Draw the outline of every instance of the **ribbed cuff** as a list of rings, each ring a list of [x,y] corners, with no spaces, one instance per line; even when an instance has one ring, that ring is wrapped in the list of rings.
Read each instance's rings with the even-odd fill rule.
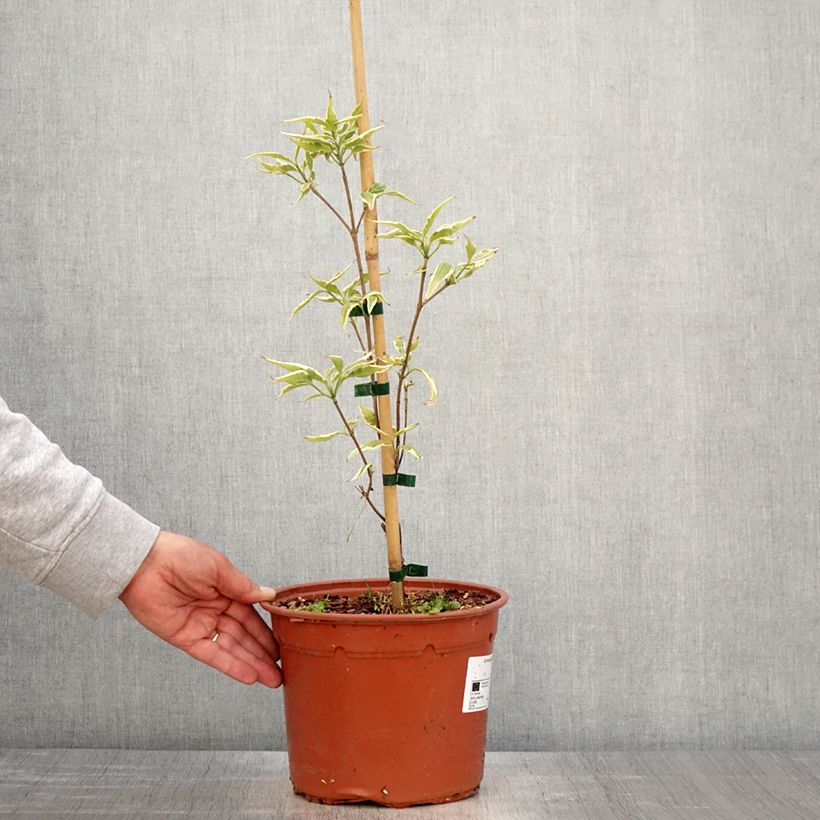
[[[77,607],[92,618],[98,618],[112,605],[136,572],[157,538],[160,528],[108,493],[104,491],[97,509],[84,528],[67,544],[60,558],[40,584]]]

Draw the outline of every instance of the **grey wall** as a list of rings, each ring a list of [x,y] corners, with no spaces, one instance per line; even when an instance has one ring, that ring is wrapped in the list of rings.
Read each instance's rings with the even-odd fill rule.
[[[818,45],[820,6],[815,0],[411,2],[365,2],[372,117],[388,125],[378,140],[377,175],[429,207],[452,193],[454,214],[477,213],[473,239],[504,247],[496,263],[434,305],[423,322],[421,356],[440,381],[440,406],[421,414],[419,487],[401,494],[408,558],[430,564],[434,574],[495,582],[512,592],[497,650],[490,741],[492,748],[815,747],[820,743],[818,416],[820,305],[818,282]],[[343,109],[353,105],[344,2],[3,2],[0,134],[3,178],[0,286],[0,393],[135,508],[162,525],[214,543],[263,584],[381,572],[381,540],[366,516],[347,541],[358,515],[340,445],[310,446],[300,436],[333,428],[325,407],[275,400],[260,353],[314,360],[345,345],[314,313],[283,321],[307,288],[306,273],[330,273],[349,260],[344,238],[318,202],[290,206],[296,192],[241,160],[252,150],[281,148],[280,120],[321,110],[329,87]],[[279,693],[233,684],[139,629],[120,605],[96,623],[45,593],[6,575],[0,579],[0,745],[279,748],[283,742]],[[400,247],[384,245],[393,316],[408,305],[412,259]],[[413,207],[398,202],[380,215],[419,220]]]

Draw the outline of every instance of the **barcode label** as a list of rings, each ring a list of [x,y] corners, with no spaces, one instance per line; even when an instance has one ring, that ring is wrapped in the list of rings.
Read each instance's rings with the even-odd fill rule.
[[[462,709],[463,713],[476,712],[486,710],[489,705],[489,700],[492,664],[492,655],[480,656],[469,657],[468,661]]]

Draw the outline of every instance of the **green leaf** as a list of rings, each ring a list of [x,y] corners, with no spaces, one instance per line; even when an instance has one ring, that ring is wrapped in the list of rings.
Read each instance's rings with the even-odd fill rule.
[[[342,286],[341,290],[342,294],[345,299],[350,299],[354,294],[358,297],[358,289],[359,281],[357,276],[356,278],[346,285]]]
[[[304,436],[305,440],[311,442],[325,442],[330,440],[338,436],[343,435],[347,435],[346,431],[333,431],[335,432],[324,434]]]
[[[330,355],[329,359],[330,358],[337,372],[341,373],[344,367],[344,361],[342,356],[336,355]]]
[[[413,603],[411,605],[412,612],[416,614],[435,614],[443,611],[456,610],[461,608],[460,602],[453,600],[448,600],[442,594],[438,594],[431,598],[431,599]]]
[[[381,447],[390,446],[390,442],[384,442],[380,439],[374,439],[361,445],[361,449],[364,451],[380,449]],[[354,450],[351,455],[357,453],[357,450]]]
[[[311,293],[296,306],[290,315],[290,319],[294,318],[302,309],[322,292],[317,290]]]
[[[286,155],[278,152],[255,152],[243,158],[248,159],[262,157],[274,158],[286,162],[292,162],[292,159]]]
[[[359,409],[365,424],[376,430],[379,430],[377,423],[377,414],[373,409],[365,406],[359,405]]]
[[[345,436],[349,435],[348,430],[340,430],[329,433],[316,435],[304,436],[305,440],[312,442],[325,442],[333,439],[339,436]],[[349,425],[353,426],[358,423],[358,419],[353,419],[348,421]]]
[[[357,139],[360,140],[366,140],[369,136],[385,127],[383,123],[382,125],[376,126],[358,134]]]
[[[500,249],[499,247],[482,249],[477,252],[470,264],[476,269],[482,267],[494,257]]]
[[[322,118],[314,116],[300,116],[302,117],[289,118],[282,121],[283,123],[299,122],[309,126],[317,127],[324,124],[324,120]]]
[[[369,129],[359,134],[355,133],[349,138],[344,140],[341,145],[342,153],[350,151],[355,157],[366,150],[371,150],[375,147],[369,141],[369,137],[374,133],[382,129],[385,125],[381,125]]]
[[[470,262],[475,254],[476,247],[470,238],[465,235],[466,241],[466,245],[467,261]]]
[[[389,371],[392,365],[379,365],[374,363],[367,357],[363,357],[346,366],[343,375],[347,378],[361,378]]]
[[[335,274],[328,280],[324,281],[317,278],[311,277],[312,280],[327,290],[327,286],[333,284],[345,274],[349,270],[353,263],[350,263]],[[338,293],[338,287],[333,289]]]
[[[280,398],[289,392],[305,385],[285,385],[282,390],[278,393],[277,398]]]
[[[359,305],[359,299],[354,300],[348,300],[343,304],[340,316],[340,323],[343,330],[350,319],[350,314],[354,308]]]
[[[302,372],[312,381],[318,381],[324,384],[326,379],[316,370],[310,366],[298,363],[283,362],[263,356],[263,359],[269,363],[279,367],[291,373]],[[279,377],[281,380],[283,377]]]
[[[403,223],[397,221],[387,220],[376,220],[375,223],[379,225],[386,225],[394,228],[400,232],[400,233],[421,238],[421,234],[417,231],[412,229]]]
[[[336,285],[329,282],[310,277],[313,281],[319,285],[321,289],[332,296],[337,298],[341,297],[341,291]]]
[[[422,233],[425,237],[434,223],[436,218],[441,210],[454,198],[452,196],[447,198],[434,208],[428,216],[423,229]]]
[[[382,434],[377,422],[377,415],[372,409],[359,405],[359,409],[361,413],[364,423],[371,429],[379,435]]]
[[[298,173],[299,170],[292,160],[285,155],[274,152],[257,152],[248,156],[244,159],[255,159],[260,168],[266,173],[287,175],[294,172]],[[261,159],[261,157],[275,158],[280,161],[276,163],[268,163]]]
[[[386,189],[386,185],[384,183],[374,182],[367,191],[360,193],[360,198],[367,208],[371,209],[373,208],[378,197],[383,194]]]
[[[455,271],[454,276],[455,281],[461,281],[473,275],[477,269],[483,267],[486,263],[492,259],[500,248],[491,248],[489,249],[482,249],[478,251],[473,255],[472,260],[458,265]]]
[[[306,366],[300,363],[292,362],[286,362],[277,360],[263,356],[263,359],[270,364],[277,366],[287,371],[293,372],[298,371],[306,371]]]
[[[399,198],[412,204],[416,204],[413,200],[404,194],[396,190],[388,188],[384,183],[376,182],[367,191],[359,194],[363,202],[370,210],[374,207],[376,200],[382,196],[391,196]]]
[[[429,299],[437,292],[450,276],[453,272],[454,268],[452,264],[446,262],[442,262],[437,265],[431,278],[424,298]]]
[[[399,239],[421,251],[422,247],[422,237],[420,232],[410,228],[402,223],[385,220],[377,220],[376,223],[390,226],[394,226],[394,230],[377,234],[378,238],[395,238]]]
[[[300,370],[298,371],[290,372],[272,379],[276,383],[284,383],[295,387],[306,386],[310,384],[311,380],[306,371]]]
[[[417,459],[421,459],[422,457],[418,450],[414,447],[410,445],[400,445],[397,449],[397,451],[402,452],[406,452],[414,458]]]
[[[435,382],[431,375],[426,370],[416,367],[409,371],[409,373],[418,372],[424,377],[428,384],[430,391],[430,395],[428,399],[425,403],[426,405],[431,406],[436,403],[438,396],[437,387]]]
[[[313,182],[309,180],[303,184],[300,188],[300,192],[294,204],[300,201],[312,190]]]
[[[315,298],[323,302],[339,302],[341,295],[338,287],[333,284],[347,272],[351,266],[350,264],[342,270],[338,272],[328,280],[322,280],[316,277],[310,277],[312,281],[319,285],[320,289],[310,294],[301,302],[294,309],[290,317],[291,319],[308,304]]]
[[[375,305],[379,303],[386,303],[382,293],[378,291],[370,291],[367,295],[364,300],[366,304],[368,312],[372,312]]]
[[[393,366],[389,364],[382,365],[370,364],[364,364],[350,370],[347,374],[348,378],[363,378],[372,375],[388,372]]]
[[[434,241],[439,241],[452,237],[459,230],[473,220],[476,216],[471,216],[467,218],[453,223],[444,225],[433,233],[430,237],[429,241],[431,245]]]
[[[329,92],[328,97],[328,102],[325,119],[329,128],[332,130],[338,124],[338,119],[333,109],[332,102],[332,96]]]
[[[388,189],[381,195],[386,196],[396,197],[416,206],[416,202],[406,195],[396,190],[392,189]]]
[[[316,145],[323,149],[333,149],[333,141],[331,137],[323,134],[305,132],[301,134],[286,132],[282,132],[282,135],[290,139],[293,143],[307,152],[311,152],[308,146]],[[316,119],[317,123],[324,124],[323,120],[315,118],[304,118],[304,120],[311,119]]]
[[[315,133],[294,134],[283,132],[285,136],[307,155],[311,155],[328,157],[333,154],[336,148],[331,137]]]
[[[367,463],[363,463],[352,478],[351,481],[355,481],[359,479],[366,471],[372,472],[374,466],[368,462]]]

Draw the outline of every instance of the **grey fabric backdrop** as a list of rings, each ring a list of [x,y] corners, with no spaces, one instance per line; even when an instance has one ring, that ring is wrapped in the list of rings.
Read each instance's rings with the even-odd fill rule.
[[[454,215],[476,212],[475,241],[504,247],[496,263],[434,305],[422,323],[422,357],[440,381],[440,405],[421,414],[419,488],[401,493],[408,557],[429,563],[436,575],[486,580],[511,590],[498,646],[490,724],[491,748],[815,747],[820,743],[818,355],[818,49],[820,6],[815,0],[607,0],[400,2],[364,3],[373,120],[387,123],[376,159],[378,177],[413,195],[424,207],[392,203],[380,215],[411,218],[452,193]],[[241,160],[251,150],[278,149],[281,119],[322,110],[328,88],[343,109],[353,105],[344,2],[42,2],[2,0],[0,392],[126,501],[159,524],[213,542],[263,584],[381,572],[381,541],[366,517],[347,541],[356,517],[340,445],[308,446],[301,435],[333,428],[325,407],[275,400],[260,353],[315,359],[340,347],[337,332],[305,316],[288,325],[283,319],[306,291],[306,273],[328,273],[349,260],[344,238],[317,201],[290,207],[295,192]],[[280,694],[232,683],[138,629],[121,606],[93,623],[46,593],[6,575],[0,579],[0,745],[281,748]],[[411,259],[400,246],[383,246],[396,310],[409,300]]]

